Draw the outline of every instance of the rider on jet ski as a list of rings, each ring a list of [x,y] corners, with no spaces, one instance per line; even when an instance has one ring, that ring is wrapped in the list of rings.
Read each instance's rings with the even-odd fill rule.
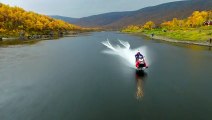
[[[136,66],[138,69],[141,63],[142,65],[142,60],[143,62],[144,67],[148,68],[148,65],[147,67],[145,60],[144,62],[144,57],[140,52],[139,50],[135,56],[136,62]]]
[[[135,56],[136,60],[136,61],[140,59],[143,59],[143,56],[140,52],[139,50]]]

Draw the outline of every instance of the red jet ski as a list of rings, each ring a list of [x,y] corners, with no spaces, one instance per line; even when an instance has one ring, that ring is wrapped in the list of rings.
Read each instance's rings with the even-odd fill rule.
[[[145,61],[144,58],[145,57],[141,57],[137,59],[136,60],[136,64],[135,62],[137,70],[143,70],[147,68],[148,68],[148,66]]]

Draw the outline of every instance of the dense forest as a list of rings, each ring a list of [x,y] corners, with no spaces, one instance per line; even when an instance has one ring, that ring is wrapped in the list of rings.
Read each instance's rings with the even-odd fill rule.
[[[19,31],[23,31],[27,34],[46,34],[50,32],[51,31],[57,31],[59,30],[64,31],[77,30],[81,30],[84,29],[80,27],[63,21],[61,20],[54,19],[48,16],[35,13],[31,11],[25,11],[25,10],[21,8],[16,6],[14,7],[0,3],[0,35],[3,36],[16,36],[21,32]]]
[[[212,25],[211,27],[212,19],[212,11],[194,11],[192,14],[192,15],[185,19],[180,19],[174,18],[170,21],[165,21],[159,25],[156,26],[154,22],[150,21],[147,22],[143,25],[131,25],[127,27],[122,30],[124,32],[141,32],[149,34],[153,34],[165,36],[176,39],[191,40],[207,40],[211,38],[212,34]]]

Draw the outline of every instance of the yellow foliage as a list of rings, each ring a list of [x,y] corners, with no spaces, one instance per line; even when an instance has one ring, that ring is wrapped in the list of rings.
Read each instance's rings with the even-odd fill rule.
[[[173,29],[178,28],[176,29],[183,27],[188,27],[186,28],[194,27],[198,27],[202,26],[205,21],[210,20],[211,20],[212,16],[212,14],[211,16],[212,11],[194,11],[191,16],[186,19],[182,20],[177,20],[179,19],[175,18],[171,21],[167,21],[162,23],[161,26],[164,27],[168,28],[169,29]]]
[[[0,32],[4,32],[5,30],[12,31],[14,30],[17,31],[23,30],[28,31],[34,31],[53,30],[80,30],[83,28],[68,23],[61,20],[54,19],[50,17],[43,15],[38,14],[30,11],[29,12],[24,10],[24,9],[17,7],[10,7],[9,5],[5,5],[1,3],[0,4]]]
[[[149,30],[155,27],[155,26],[154,22],[150,21],[149,21],[145,23],[143,27],[144,29],[148,29]]]
[[[142,28],[138,26],[134,25],[130,25],[128,26],[122,31],[127,32],[140,32],[138,31],[142,30]]]
[[[6,30],[2,28],[0,28],[0,32],[5,32]]]

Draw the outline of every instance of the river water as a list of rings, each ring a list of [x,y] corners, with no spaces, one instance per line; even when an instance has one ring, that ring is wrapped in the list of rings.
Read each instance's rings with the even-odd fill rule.
[[[12,46],[4,48],[0,48],[0,119],[3,120],[212,120],[212,52],[207,48],[197,46],[185,45],[175,45],[140,37],[114,32],[97,32],[89,35],[74,37],[67,37],[56,40],[43,41],[34,45]],[[129,62],[121,56],[104,53],[109,49],[101,43],[107,39],[114,45],[119,44],[118,39],[129,42],[131,49],[136,49],[141,46],[145,48],[145,54],[149,67],[144,73],[137,73],[133,67],[129,67]]]

